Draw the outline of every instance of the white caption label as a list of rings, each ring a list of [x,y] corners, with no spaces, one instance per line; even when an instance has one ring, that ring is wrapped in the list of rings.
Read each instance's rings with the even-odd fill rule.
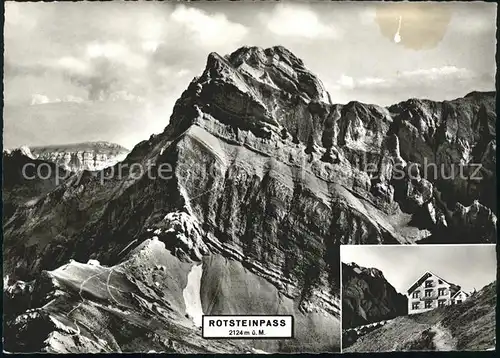
[[[289,315],[267,316],[248,316],[234,315],[236,316],[224,315],[216,316],[204,315],[202,321],[202,332],[203,338],[216,338],[239,339],[258,339],[293,338],[293,316]]]

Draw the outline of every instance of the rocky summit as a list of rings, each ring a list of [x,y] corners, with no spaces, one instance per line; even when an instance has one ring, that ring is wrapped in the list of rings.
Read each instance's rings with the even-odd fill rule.
[[[495,187],[495,93],[474,93],[453,101],[437,102],[413,99],[387,108],[354,102],[343,105],[333,104],[321,81],[290,51],[278,46],[270,48],[244,47],[225,57],[211,52],[202,75],[193,79],[176,103],[165,131],[135,146],[123,161],[97,172],[84,171],[70,176],[33,200],[26,194],[27,203],[19,203],[4,224],[4,298],[9,302],[5,344],[8,351],[85,352],[138,351],[211,353],[216,352],[299,352],[338,351],[340,344],[340,277],[339,244],[386,244],[495,242],[496,234],[496,203],[492,193]],[[294,314],[296,326],[294,340],[203,340],[198,324],[201,314]],[[424,168],[427,163],[435,164],[445,175],[430,176]],[[467,173],[462,176],[449,175],[457,166]],[[480,164],[480,180],[474,180],[476,168],[473,164]]]

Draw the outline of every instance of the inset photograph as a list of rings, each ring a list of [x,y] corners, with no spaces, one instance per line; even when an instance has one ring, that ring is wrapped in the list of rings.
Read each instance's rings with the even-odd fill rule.
[[[495,349],[496,335],[495,309],[496,305],[496,256],[495,245],[347,245],[341,247],[342,275],[342,352],[432,351],[479,351]]]

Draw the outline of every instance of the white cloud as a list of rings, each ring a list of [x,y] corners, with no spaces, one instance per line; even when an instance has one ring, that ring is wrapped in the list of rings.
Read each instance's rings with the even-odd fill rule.
[[[155,52],[160,44],[158,41],[152,40],[147,40],[149,41],[144,41],[142,44],[142,49],[146,52]]]
[[[284,36],[302,37],[309,38],[338,38],[340,34],[338,29],[330,24],[325,24],[321,22],[316,13],[305,7],[301,6],[280,4],[276,6],[270,15],[261,15],[260,19],[262,23],[266,24],[268,30],[277,35]]]
[[[63,99],[63,102],[67,102],[82,103],[86,101],[82,98],[77,96],[70,95],[66,95]]]
[[[95,42],[87,45],[86,53],[89,58],[105,57],[108,58],[115,58],[123,56],[127,54],[128,50],[126,46],[122,44],[110,42],[101,43]]]
[[[81,103],[85,102],[86,101],[82,98],[77,96],[69,95],[65,95],[62,99],[55,97],[57,98],[51,98],[48,96],[40,94],[32,94],[31,106],[32,105],[36,105],[54,103],[68,102]]]
[[[109,100],[114,101],[126,101],[137,102],[141,103],[145,102],[144,98],[135,95],[131,93],[124,90],[120,90],[122,91],[117,91],[110,94],[109,96]]]
[[[166,19],[163,16],[157,13],[140,13],[137,22],[137,32],[142,49],[146,52],[155,52],[158,47],[162,42],[162,39],[167,38],[172,29],[169,29],[168,26],[169,22],[164,20]]]
[[[198,41],[202,45],[208,47],[216,47],[222,45],[229,45],[229,43],[237,43],[244,38],[248,31],[246,27],[240,24],[229,21],[225,15],[218,13],[219,14],[210,15],[198,9],[190,7],[189,8],[183,5],[179,5],[172,13],[170,17],[174,22],[185,27]]]
[[[159,18],[153,14],[146,14],[146,16],[139,19],[140,22],[138,31],[141,38],[146,41],[158,41],[161,37],[165,37],[166,33],[165,34],[167,22],[160,18]]]
[[[180,70],[176,73],[176,77],[178,77],[178,78],[187,76],[191,74],[191,71],[186,69],[182,69]]]

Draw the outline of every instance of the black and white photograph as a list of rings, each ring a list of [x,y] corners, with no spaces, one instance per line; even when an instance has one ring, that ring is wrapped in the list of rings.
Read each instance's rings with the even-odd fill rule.
[[[341,247],[342,275],[342,352],[434,351],[481,351],[494,350],[496,346],[496,245],[376,245],[347,245]]]
[[[341,261],[341,247],[365,248],[422,247],[478,247],[478,254],[467,261],[488,265],[496,240],[496,3],[479,2],[272,1],[113,1],[4,2],[3,120],[2,193],[4,353],[140,353],[209,354],[337,353],[345,350],[378,350],[380,346],[364,345],[366,327],[416,312],[414,317],[428,317],[429,301],[409,306],[400,285],[380,281],[387,293],[371,292],[395,301],[360,305],[355,297],[347,307],[341,289],[358,271],[371,270],[362,260],[347,268]],[[419,267],[407,275],[416,292],[430,278],[447,282],[446,306],[458,311],[472,302],[486,308],[496,297],[471,292],[470,281],[483,282],[481,276],[458,280],[451,259],[437,269],[409,259],[402,249],[401,257]],[[434,327],[439,320],[434,317],[421,341],[393,346],[395,350],[437,347],[460,349],[491,349],[495,336],[484,335],[484,341]],[[489,330],[490,325],[462,318],[473,332]],[[432,337],[451,333],[453,341]],[[471,268],[464,275],[481,275]]]

